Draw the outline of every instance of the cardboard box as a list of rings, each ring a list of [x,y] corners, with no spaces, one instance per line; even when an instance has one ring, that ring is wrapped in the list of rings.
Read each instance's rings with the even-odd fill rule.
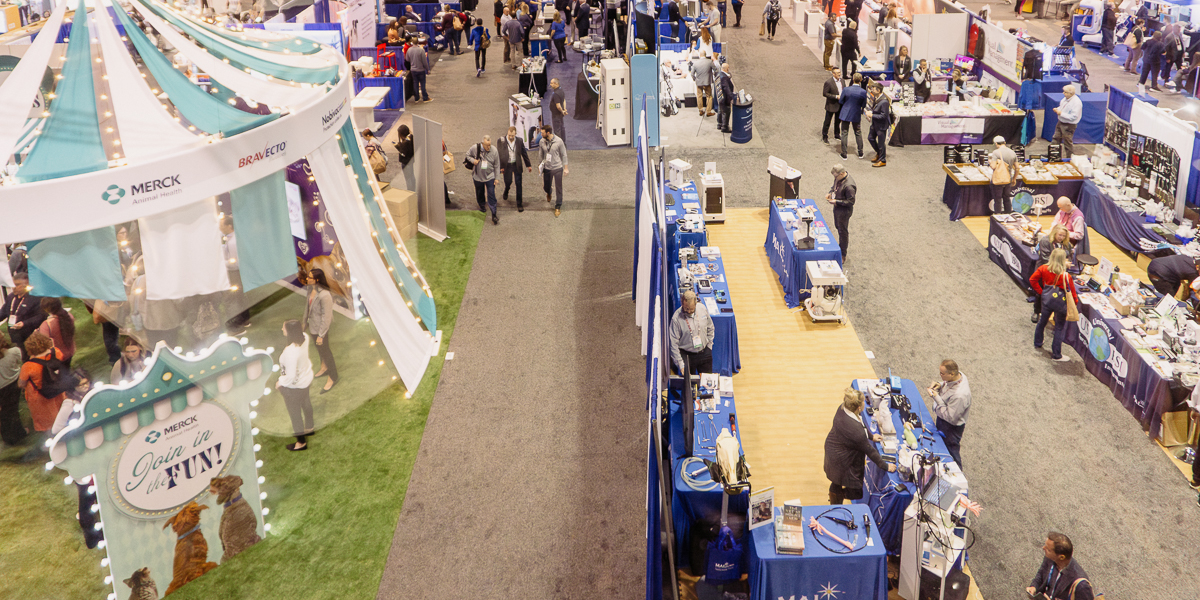
[[[1122,316],[1128,316],[1136,307],[1132,305],[1125,305],[1115,298],[1109,295],[1108,300],[1109,304]]]

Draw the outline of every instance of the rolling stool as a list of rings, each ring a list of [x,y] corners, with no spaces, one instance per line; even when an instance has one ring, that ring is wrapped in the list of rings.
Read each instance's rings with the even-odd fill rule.
[[[1094,273],[1099,261],[1093,256],[1088,254],[1080,253],[1075,256],[1075,261],[1080,267],[1080,273],[1081,275],[1090,277]]]
[[[387,44],[382,43],[377,46],[376,65],[376,74],[381,75],[389,69],[399,71],[397,64],[397,60],[395,52],[387,49]]]

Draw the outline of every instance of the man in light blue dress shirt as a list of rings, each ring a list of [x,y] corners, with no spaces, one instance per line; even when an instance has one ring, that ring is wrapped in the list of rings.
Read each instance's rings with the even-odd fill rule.
[[[1064,99],[1058,107],[1054,108],[1054,112],[1058,114],[1058,122],[1056,126],[1054,135],[1051,141],[1053,143],[1061,143],[1063,148],[1062,157],[1064,161],[1069,161],[1073,154],[1073,137],[1077,126],[1081,119],[1083,107],[1082,100],[1077,96],[1074,85],[1068,85],[1063,88]]]

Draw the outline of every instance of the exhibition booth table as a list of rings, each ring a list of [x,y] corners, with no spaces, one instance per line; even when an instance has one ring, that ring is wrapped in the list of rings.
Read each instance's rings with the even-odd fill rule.
[[[1000,135],[1008,140],[1019,140],[1025,116],[1021,114],[1000,114],[981,116],[897,116],[896,123],[889,142],[889,146],[902,147],[907,145],[972,143],[977,144]]]
[[[708,279],[712,285],[709,291],[696,290],[698,301],[704,303],[714,324],[715,334],[712,349],[712,362],[714,371],[725,376],[730,376],[740,371],[740,358],[736,320],[729,292],[729,288],[722,259],[718,256],[706,257],[702,255],[697,262],[689,264],[694,276]],[[671,273],[671,304],[669,308],[672,315],[680,305],[681,294],[679,289],[677,273]],[[676,268],[680,266],[676,259],[673,263]]]
[[[1106,297],[1097,293],[1080,293],[1079,322],[1067,322],[1066,340],[1083,359],[1086,368],[1101,382],[1108,386],[1119,401],[1138,421],[1152,439],[1161,439],[1161,426],[1163,413],[1172,411],[1176,403],[1182,404],[1190,394],[1191,390],[1176,382],[1163,369],[1153,349],[1135,348],[1123,333],[1122,317],[1109,303]]]
[[[986,216],[992,214],[992,189],[990,183],[990,171],[980,171],[973,165],[942,165],[946,176],[943,193],[943,201],[950,210],[949,220],[958,220],[970,216]],[[1083,181],[1081,177],[1075,179],[1050,177],[1044,180],[1022,180],[1018,174],[1017,182],[1013,189],[1012,204],[1013,211],[1023,213],[1030,212],[1036,196],[1047,195],[1054,199],[1064,196],[1074,200],[1079,196]],[[1042,213],[1051,215],[1057,213],[1057,204],[1053,200],[1043,203],[1046,207]],[[973,168],[981,175],[972,180],[964,176],[963,172],[968,172]],[[960,171],[952,174],[950,167]]]
[[[388,110],[399,110],[405,108],[405,100],[412,92],[412,84],[408,82],[406,87],[406,79],[402,77],[379,77],[367,77],[356,79],[354,83],[356,94],[366,88],[373,87],[389,88],[387,94],[377,108]]]
[[[1083,107],[1081,119],[1077,126],[1073,139],[1075,144],[1095,144],[1104,142],[1105,125],[1109,92],[1077,93],[1082,102]],[[1043,124],[1041,137],[1048,141],[1052,139],[1058,122],[1058,116],[1054,111],[1061,103],[1065,96],[1061,93],[1044,93],[1042,102],[1044,109]]]
[[[815,210],[815,219],[812,224],[815,241],[814,249],[798,249],[792,236],[795,230],[784,223],[785,218],[795,223],[797,208],[805,206],[818,207],[813,199],[786,200],[788,208],[781,209],[774,201],[769,204],[769,223],[765,247],[771,265],[784,289],[786,305],[792,309],[800,305],[802,300],[810,295],[808,290],[812,287],[805,266],[807,262],[827,260],[842,264],[840,249],[829,230],[819,210]]]
[[[856,506],[866,505],[877,522],[882,543],[888,554],[898,555],[902,541],[904,513],[918,490],[917,485],[903,476],[899,468],[911,469],[911,465],[898,465],[898,471],[891,473],[869,461],[866,463],[864,498],[856,501]],[[907,399],[912,411],[916,413],[923,426],[923,430],[913,429],[917,435],[918,447],[914,453],[930,451],[944,462],[951,461],[941,433],[936,430],[935,419],[927,409],[921,391],[912,380],[903,379],[901,385],[902,394]],[[853,387],[867,395],[873,405],[880,396],[873,389],[880,381],[860,379],[853,382]],[[901,412],[892,406],[891,412],[893,425],[898,433],[904,431]],[[880,433],[879,427],[864,408],[862,418],[872,434]],[[877,450],[883,453],[883,444],[875,443]],[[884,396],[881,401],[888,404],[888,399]]]
[[[840,506],[803,506],[802,511],[804,546],[802,555],[776,553],[775,526],[767,525],[752,530],[748,549],[750,600],[775,600],[779,598],[835,598],[839,600],[886,600],[888,596],[887,573],[887,554],[878,527],[872,523],[869,541],[862,525],[864,517],[869,517],[869,509],[860,503]],[[856,550],[852,552],[825,535],[818,541],[806,523],[833,509],[831,516],[845,520],[847,510],[858,527],[852,531],[827,519],[820,519],[819,523],[834,535],[849,542],[857,539]],[[782,510],[775,508],[777,519]]]
[[[687,473],[702,471],[694,480],[704,491],[693,489],[685,480],[684,471],[688,440],[684,439],[681,379],[673,379],[670,391],[670,427],[671,465],[673,481],[672,515],[680,565],[687,564],[690,556],[689,545],[693,528],[698,526],[708,529],[720,523],[723,490],[719,487],[715,488],[702,462],[687,463]],[[729,428],[730,415],[736,415],[736,404],[731,390],[728,394],[721,393],[714,413],[694,412],[694,436],[700,440],[712,433],[711,427],[719,434],[722,428]],[[749,508],[749,491],[729,498],[728,514],[735,537],[742,537]],[[697,458],[715,460],[715,451],[710,448],[697,447],[693,454]],[[696,532],[702,538],[712,537],[716,531]],[[741,446],[740,434],[735,429],[732,433]],[[711,440],[698,444],[712,446]]]
[[[1031,293],[1029,280],[1038,265],[1037,249],[1022,240],[1031,239],[1027,226],[1031,221],[1023,219],[1016,219],[1009,215],[995,215],[989,220],[988,251],[990,259],[1007,272],[1022,289]],[[1080,254],[1090,254],[1089,235],[1085,229],[1084,239],[1073,249],[1072,256]]]
[[[703,209],[694,182],[689,181],[687,185],[678,190],[668,187],[664,187],[666,196],[673,204],[666,206],[665,210],[668,245],[667,250],[673,264],[678,262],[678,250],[683,247],[692,246],[700,247],[707,245],[707,236],[706,231],[680,231],[678,225],[679,220],[686,214],[687,209],[693,206],[698,214],[703,215]]]
[[[1094,229],[1118,247],[1128,252],[1138,253],[1143,252],[1140,239],[1148,239],[1156,244],[1167,241],[1159,234],[1145,227],[1145,219],[1142,213],[1136,210],[1127,211],[1120,206],[1092,180],[1084,180],[1075,203],[1083,213],[1088,227]]]

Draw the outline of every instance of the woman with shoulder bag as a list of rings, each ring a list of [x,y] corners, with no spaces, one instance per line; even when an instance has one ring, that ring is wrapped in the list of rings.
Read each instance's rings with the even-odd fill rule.
[[[1125,42],[1128,48],[1128,55],[1123,67],[1126,72],[1136,73],[1142,54],[1142,46],[1146,31],[1143,19],[1137,19],[1133,28],[1127,36]]]
[[[408,126],[401,124],[397,131],[398,138],[395,147],[398,152],[398,159],[405,181],[405,187],[409,190],[415,190],[415,176],[411,167],[414,154],[414,143],[412,134]]]
[[[382,146],[374,136],[370,129],[364,129],[361,133],[364,149],[366,153],[369,164],[378,181],[379,175],[386,171],[388,162],[386,155]]]
[[[1069,258],[1073,253],[1074,247],[1069,238],[1069,232],[1063,225],[1057,225],[1052,228],[1049,233],[1041,237],[1036,247],[1038,258],[1036,265],[1040,266],[1047,263],[1052,252],[1057,249],[1063,249]],[[1042,305],[1041,295],[1033,294],[1032,299],[1034,306],[1030,322],[1037,323],[1041,313]],[[1070,267],[1070,261],[1068,257],[1067,266]]]
[[[1052,360],[1059,362],[1066,362],[1070,360],[1062,355],[1061,348],[1068,320],[1078,321],[1077,305],[1078,298],[1073,279],[1066,271],[1066,251],[1060,248],[1052,251],[1047,263],[1039,267],[1030,278],[1030,284],[1036,294],[1041,296],[1043,310],[1036,327],[1034,337],[1034,347],[1040,349],[1043,345],[1045,328],[1052,314],[1055,319],[1051,356]]]

